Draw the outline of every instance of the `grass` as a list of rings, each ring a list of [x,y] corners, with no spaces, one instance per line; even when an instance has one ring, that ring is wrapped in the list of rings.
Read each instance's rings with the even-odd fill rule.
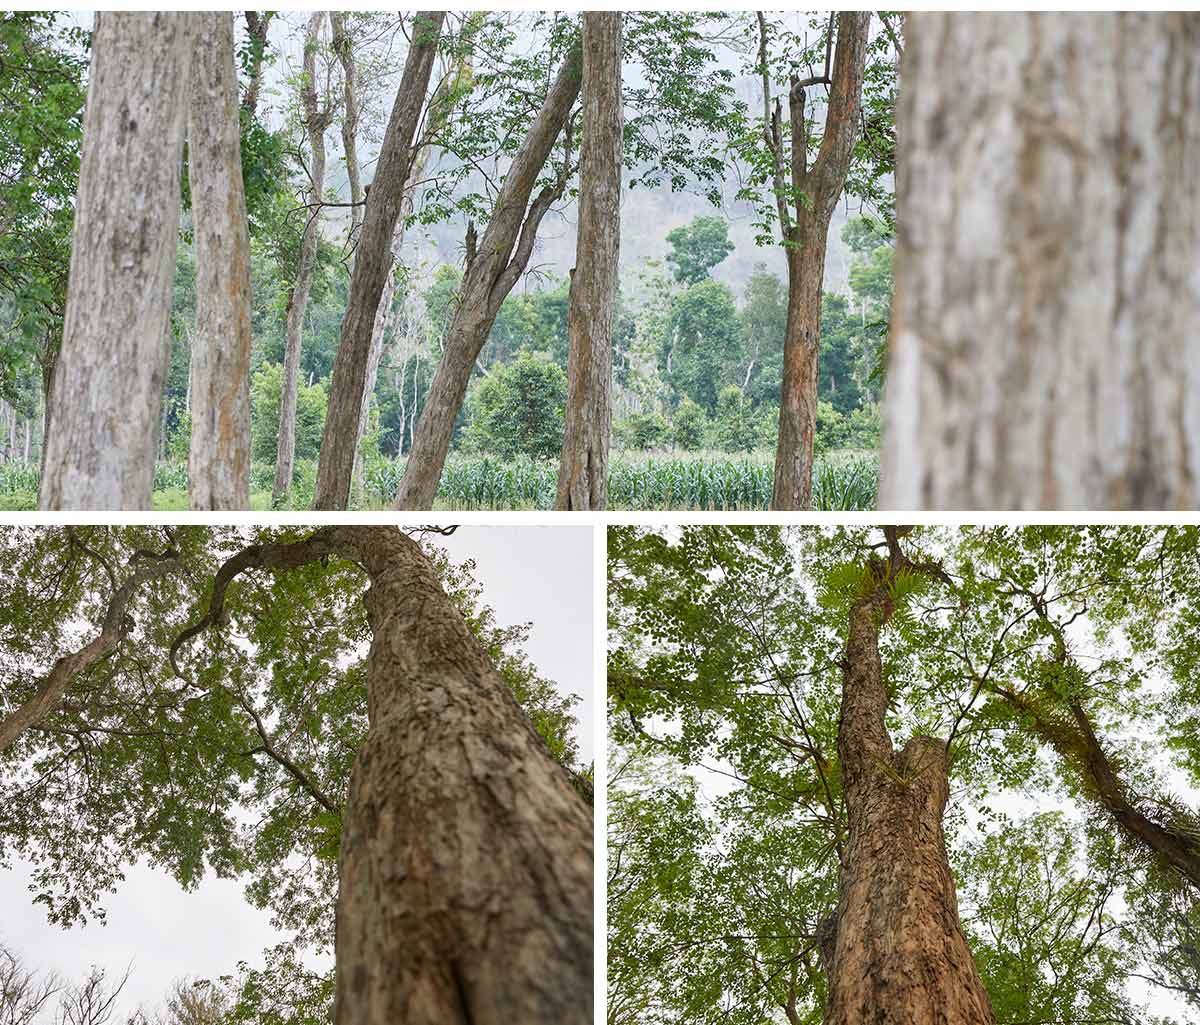
[[[681,453],[613,452],[609,478],[609,508],[616,510],[695,510],[700,511],[765,510],[770,502],[774,454],[770,450],[736,455],[714,452]],[[447,461],[435,506],[438,510],[544,510],[554,507],[558,461],[520,459],[507,463],[488,457],[452,454]],[[813,509],[820,511],[868,510],[874,508],[878,478],[878,456],[870,451],[843,450],[818,457],[813,474]],[[0,465],[0,511],[36,508],[37,466]],[[403,471],[403,463],[379,463],[366,472],[362,499],[355,509],[387,509],[393,500]],[[161,463],[155,470],[154,511],[182,511],[188,509],[186,465]],[[251,473],[251,510],[270,511],[272,468],[256,464]],[[316,470],[312,463],[297,467],[296,483],[287,508],[304,510],[310,506]]]

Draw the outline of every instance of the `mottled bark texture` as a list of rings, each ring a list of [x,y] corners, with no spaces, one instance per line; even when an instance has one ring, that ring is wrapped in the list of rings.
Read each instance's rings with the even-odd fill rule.
[[[371,581],[365,600],[372,636],[367,669],[369,730],[356,759],[343,819],[336,921],[336,1025],[591,1025],[593,1018],[593,850],[591,812],[549,752],[448,597],[417,543],[393,526],[324,527],[304,541],[253,546],[231,559],[218,573],[207,617],[180,636],[172,650],[172,663],[182,643],[221,618],[222,597],[231,579],[248,568],[287,569],[333,555],[361,565]]]
[[[452,436],[454,422],[461,407],[473,369],[501,305],[526,268],[543,217],[564,190],[570,156],[564,158],[563,175],[529,200],[558,137],[569,127],[572,108],[580,92],[582,59],[580,45],[575,45],[563,63],[532,126],[509,167],[484,234],[465,268],[459,301],[445,339],[442,357],[428,391],[398,493],[396,509],[432,509]]]
[[[622,59],[622,14],[616,11],[583,13],[583,131],[580,159],[580,183],[576,267],[571,277],[568,317],[568,394],[565,412],[565,434],[559,469],[556,506],[560,510],[604,510],[606,503],[611,418],[612,336],[618,273],[623,142]]]
[[[332,372],[329,405],[323,433],[313,507],[317,509],[346,509],[353,473],[359,419],[364,397],[373,329],[387,275],[391,268],[391,242],[402,205],[414,152],[414,141],[440,39],[444,12],[416,12],[412,24],[412,41],[376,166],[358,242],[347,307]]]
[[[115,649],[128,632],[127,607],[144,583],[152,578],[179,571],[182,567],[174,548],[158,553],[139,551],[133,555],[126,566],[124,579],[119,582],[117,569],[75,538],[72,528],[67,528],[73,543],[88,557],[100,561],[108,575],[113,591],[98,633],[79,649],[60,658],[39,682],[34,693],[29,699],[0,719],[0,755],[13,745],[24,730],[37,724],[60,705],[75,676],[93,666]]]
[[[191,344],[190,395],[189,503],[193,510],[236,510],[249,509],[250,437],[249,373],[251,344],[249,236],[240,152],[240,128],[232,12],[198,12],[192,15],[195,25],[188,137],[189,171],[196,267],[196,324]]]
[[[39,499],[40,509],[146,509],[150,508],[161,401],[169,354],[169,320],[179,222],[181,160],[191,60],[190,15],[161,12],[98,13],[93,38],[63,336],[50,395],[50,431]]]
[[[1195,508],[1200,498],[1200,187],[1200,13],[914,13],[907,22],[898,117],[898,242],[885,415],[881,508],[960,509]]]
[[[325,133],[333,119],[333,104],[327,96],[325,106],[320,105],[317,92],[316,53],[325,12],[316,12],[309,18],[304,45],[302,92],[305,121],[311,156],[309,171],[311,185],[296,275],[288,301],[284,361],[282,373],[276,464],[271,504],[280,505],[290,490],[293,481],[299,369],[305,315],[310,293],[320,235],[319,227],[327,159]]]
[[[836,47],[826,72],[829,88],[823,135],[815,159],[808,161],[805,115],[805,81],[792,76],[789,93],[790,153],[785,161],[780,105],[771,110],[766,66],[765,33],[761,23],[765,135],[774,160],[776,193],[782,238],[788,265],[788,292],[779,429],[771,506],[773,510],[807,510],[811,505],[813,447],[816,420],[821,297],[829,222],[844,187],[857,137],[871,12],[840,12],[836,18]]]
[[[838,746],[848,818],[848,831],[842,863],[837,927],[830,968],[824,1025],[993,1025],[994,1015],[959,921],[954,883],[947,856],[941,822],[949,791],[946,743],[938,738],[917,735],[896,752],[884,722],[889,699],[879,656],[879,633],[892,611],[890,586],[901,569],[916,570],[899,549],[900,528],[888,528],[889,557],[871,559],[864,593],[851,607],[845,656]]]

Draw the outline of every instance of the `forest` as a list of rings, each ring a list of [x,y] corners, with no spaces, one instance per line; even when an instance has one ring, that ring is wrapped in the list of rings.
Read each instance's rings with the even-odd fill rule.
[[[488,601],[474,562],[446,554],[453,528],[299,527],[6,527],[0,534],[0,665],[0,882],[7,911],[0,929],[0,1020],[9,1025],[120,1025],[233,1025],[238,1022],[341,1023],[509,1021],[591,1023],[593,994],[592,783],[578,745],[579,695],[545,677],[528,652],[530,625],[511,625]],[[211,900],[213,880],[233,880],[269,923],[274,942],[257,957],[227,964],[205,979],[184,972],[161,997],[132,1008],[120,993],[154,956],[140,936],[133,964],[77,965],[59,974],[38,960],[54,949],[21,949],[9,934],[27,901],[57,934],[97,927],[124,888],[145,886],[149,870]],[[238,949],[239,938],[226,927],[222,949]],[[192,906],[196,922],[222,910]]]
[[[950,1022],[960,1025],[1183,1025],[1200,1021],[1200,629],[1196,526],[615,527],[609,528],[608,1024]]]

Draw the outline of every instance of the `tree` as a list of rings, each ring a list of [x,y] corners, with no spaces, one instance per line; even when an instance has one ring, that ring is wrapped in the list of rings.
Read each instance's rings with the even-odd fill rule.
[[[305,37],[301,90],[304,112],[303,121],[311,152],[311,165],[308,169],[310,184],[304,227],[294,282],[287,302],[287,323],[274,484],[272,490],[272,506],[280,504],[291,489],[294,470],[296,435],[296,408],[302,336],[320,238],[320,216],[323,202],[326,159],[325,133],[333,119],[335,106],[328,98],[325,106],[320,105],[317,89],[317,71],[316,58],[325,12],[315,12],[310,16]]]
[[[249,238],[239,139],[240,120],[235,67],[232,14],[212,12],[196,15],[188,137],[189,175],[196,253],[196,329],[191,341],[189,498],[192,509],[245,509],[249,507],[250,440],[249,368],[251,351]]]
[[[711,766],[722,785],[702,791],[699,823],[623,875],[640,882],[648,918],[609,940],[616,963],[629,965],[627,998],[650,990],[654,1007],[637,1021],[757,1021],[780,1011],[792,1022],[923,1020],[950,1006],[957,1020],[1003,1020],[1139,1020],[1128,980],[1145,977],[1169,984],[1186,962],[1139,930],[1186,939],[1195,892],[1187,855],[1196,852],[1196,814],[1178,790],[1197,776],[1194,608],[1195,529],[1028,527],[863,530],[687,527],[660,532],[618,527],[610,532],[610,730],[615,739],[700,777]],[[672,861],[691,849],[699,860],[681,893]],[[626,959],[640,947],[649,957],[641,972]],[[669,917],[656,912],[660,893],[672,893]],[[886,997],[870,992],[888,978]]]
[[[829,222],[846,181],[855,147],[867,55],[870,13],[841,13],[836,16],[836,49],[834,45],[834,17],[827,28],[824,72],[804,79],[793,70],[789,76],[789,132],[785,136],[779,99],[772,100],[768,26],[759,12],[759,70],[762,78],[763,110],[762,130],[767,150],[767,160],[788,267],[788,310],[784,349],[779,433],[771,509],[807,509],[811,503],[811,483],[816,413],[821,296]],[[805,109],[806,89],[818,84],[829,84],[824,129],[815,158],[809,159],[809,130]]]
[[[168,359],[167,337],[180,201],[180,168],[192,48],[190,15],[165,13],[105,13],[96,18],[63,337],[49,400],[51,422],[39,499],[39,508],[145,509],[150,507],[162,388]]]
[[[453,433],[453,427],[467,389],[470,375],[503,301],[528,264],[542,219],[564,190],[569,176],[569,126],[573,107],[581,86],[581,48],[578,41],[573,43],[518,151],[514,156],[495,201],[490,220],[477,245],[469,246],[459,300],[444,341],[443,353],[425,401],[396,500],[398,509],[427,509],[432,506]],[[530,199],[559,136],[567,132],[563,167],[557,177]]]
[[[786,331],[787,303],[782,281],[761,263],[756,265],[747,284],[741,313],[742,345],[746,366],[741,385],[743,391],[756,405],[773,400],[779,394],[782,380],[782,358]]]
[[[670,323],[659,353],[660,370],[676,396],[690,398],[710,414],[715,411],[720,388],[736,370],[740,357],[740,333],[734,296],[725,284],[709,279],[692,286],[673,302]]]
[[[693,285],[708,278],[713,267],[722,262],[735,247],[728,237],[728,223],[724,218],[711,216],[697,216],[689,225],[676,228],[667,233],[666,240],[670,248],[666,262],[672,267],[675,280],[686,285]]]
[[[1195,220],[1177,213],[1195,207],[1192,159],[1200,132],[1193,118],[1177,123],[1175,113],[1197,102],[1196,48],[1200,17],[1180,12],[1133,16],[1115,13],[1010,16],[914,15],[906,24],[905,81],[900,97],[897,274],[886,405],[881,501],[883,508],[1193,508],[1200,497],[1200,381],[1192,343],[1200,315],[1195,293],[1182,284],[1192,272],[1198,234]],[[999,41],[1026,67],[1020,81],[969,72],[971,63]],[[1138,54],[1159,54],[1147,69]]]
[[[498,367],[475,386],[468,403],[469,419],[463,442],[469,447],[508,460],[519,454],[534,458],[552,458],[561,448],[563,434],[564,406],[567,396],[567,380],[561,368],[543,355],[524,350],[512,362]]]
[[[411,43],[403,75],[385,133],[364,216],[341,336],[332,372],[329,407],[322,442],[313,507],[317,509],[344,509],[348,505],[374,325],[387,276],[391,269],[391,243],[404,200],[409,172],[415,158],[414,138],[422,111],[441,32],[444,12],[418,12],[413,15]]]
[[[622,18],[620,12],[593,12],[583,14],[582,48],[583,136],[581,150],[577,265],[571,279],[568,322],[570,344],[565,431],[559,470],[556,508],[564,510],[604,510],[607,500],[607,470],[612,411],[612,358],[615,299],[617,295],[623,141],[623,100],[621,84]]]

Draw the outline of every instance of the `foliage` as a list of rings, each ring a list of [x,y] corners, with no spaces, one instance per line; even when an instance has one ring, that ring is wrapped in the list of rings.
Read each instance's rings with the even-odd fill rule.
[[[505,460],[518,455],[547,458],[557,454],[562,444],[567,384],[565,372],[543,354],[522,350],[512,362],[495,368],[493,372],[476,383],[468,397],[468,422],[463,441],[466,451],[495,453]]]
[[[257,370],[251,380],[252,434],[252,459],[274,462],[277,451],[283,372],[282,366],[275,364],[265,364]],[[295,455],[297,460],[314,459],[319,450],[328,402],[325,386],[320,382],[307,386],[300,382],[297,389]]]
[[[688,286],[696,284],[710,277],[712,269],[724,260],[735,247],[728,237],[728,223],[724,218],[711,216],[699,216],[686,226],[675,228],[667,233],[666,240],[669,247],[667,262],[672,268],[675,280]]]
[[[686,451],[692,451],[702,448],[709,426],[708,421],[703,409],[689,398],[685,397],[675,411],[672,421],[672,440],[677,447]],[[651,447],[646,445],[633,445],[640,448]]]
[[[658,412],[632,414],[617,423],[614,432],[616,441],[626,449],[645,450],[659,447],[667,438],[671,429],[665,418]]]
[[[752,411],[741,390],[734,384],[721,389],[712,427],[713,441],[717,448],[727,452],[744,452],[754,448],[757,440],[758,426]]]
[[[730,368],[736,364],[740,355],[740,332],[734,298],[728,286],[712,280],[703,280],[689,288],[673,302],[669,327],[658,355],[660,372],[675,396],[690,398],[709,413],[714,412],[722,380],[727,379]]]

